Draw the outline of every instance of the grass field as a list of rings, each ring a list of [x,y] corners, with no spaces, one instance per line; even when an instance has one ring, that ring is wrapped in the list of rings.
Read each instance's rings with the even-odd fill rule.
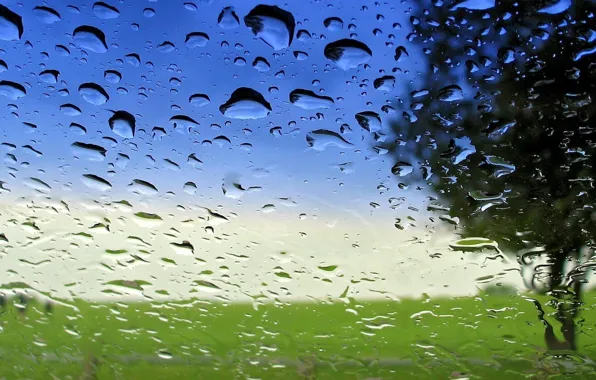
[[[53,305],[50,310],[41,302],[30,300],[25,308],[13,297],[0,310],[0,379],[337,379],[402,379],[417,378],[440,379],[465,378],[491,379],[542,378],[596,378],[596,366],[588,358],[596,358],[596,292],[585,296],[585,305],[578,319],[578,352],[546,352],[544,340],[544,327],[534,304],[520,295],[488,294],[465,298],[406,300],[395,302],[364,302],[348,299],[331,302],[248,304],[225,304],[198,300],[166,303],[124,303],[96,304],[78,300],[68,306]],[[549,300],[546,296],[535,297],[543,306]],[[557,321],[547,316],[557,331]]]

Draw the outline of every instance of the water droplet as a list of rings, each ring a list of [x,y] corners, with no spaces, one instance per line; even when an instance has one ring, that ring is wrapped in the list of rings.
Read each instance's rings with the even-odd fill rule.
[[[112,188],[112,185],[106,180],[96,175],[92,174],[84,174],[81,179],[84,184],[88,187],[100,191],[106,191]]]
[[[189,103],[193,106],[198,107],[202,107],[207,105],[210,104],[210,98],[205,94],[194,94],[189,97]]]
[[[326,46],[324,50],[324,54],[326,58],[332,61],[340,68],[344,70],[348,70],[354,68],[369,61],[372,56],[372,52],[368,46],[360,41],[348,39],[343,39],[331,43]]]
[[[295,22],[293,15],[289,12],[282,9],[276,6],[264,5],[258,5],[250,11],[248,15],[244,17],[244,22],[247,27],[251,28],[252,32],[264,42],[275,50],[280,50],[289,47],[291,44],[294,32]]]
[[[306,30],[302,29],[297,32],[297,40],[304,42],[309,41],[312,37],[310,33]]]
[[[485,10],[495,7],[495,0],[462,0],[453,5],[451,10],[461,9],[460,8],[472,10]]]
[[[335,132],[323,129],[319,129],[311,132],[306,135],[306,139],[308,146],[317,151],[323,151],[328,147],[333,146],[346,149],[349,149],[353,147],[353,144],[344,139],[342,136]]]
[[[187,34],[185,41],[185,43],[188,48],[203,47],[207,46],[210,40],[209,36],[205,33],[199,32],[195,32]]]
[[[308,58],[308,54],[306,52],[298,51],[294,51],[293,54],[295,58],[299,61],[305,60]]]
[[[239,26],[239,18],[235,12],[233,7],[228,6],[223,8],[218,17],[218,26],[224,29],[231,29],[235,28]]]
[[[409,163],[401,161],[399,161],[391,168],[391,172],[395,175],[401,177],[407,176],[413,172],[413,166]]]
[[[192,195],[196,193],[197,189],[197,187],[195,183],[193,182],[186,182],[183,187],[183,191],[188,194]]]
[[[55,49],[56,54],[60,56],[66,57],[70,55],[70,51],[66,46],[62,45],[56,45],[54,51]]]
[[[160,44],[157,46],[157,50],[162,53],[169,53],[175,50],[175,46],[172,42],[168,41],[164,41],[164,42]]]
[[[486,238],[478,237],[470,237],[468,238],[462,239],[450,245],[450,247],[456,250],[474,250],[490,248],[494,248],[498,249],[498,244],[494,241]]]
[[[382,91],[388,92],[392,90],[393,90],[396,80],[397,79],[393,76],[384,76],[374,80],[373,84],[375,88],[376,89]]]
[[[4,81],[0,81],[0,94],[7,97],[12,100],[16,100],[26,95],[26,91],[25,87],[20,84],[15,82],[8,81],[2,80]]]
[[[99,19],[113,19],[119,17],[120,13],[116,7],[107,4],[103,2],[96,2],[93,6],[93,11]]]
[[[366,111],[358,113],[355,117],[359,125],[364,129],[372,133],[380,131],[382,128],[382,122],[380,116],[376,112],[370,111]]]
[[[109,118],[109,125],[111,130],[116,134],[121,137],[126,138],[133,138],[135,133],[136,123],[135,117],[129,113],[125,111],[117,111]]]
[[[117,84],[121,81],[122,77],[121,73],[115,70],[106,70],[104,73],[104,79],[108,82],[113,84]]]
[[[567,10],[572,5],[572,0],[556,0],[552,1],[545,1],[540,3],[544,6],[538,10],[539,13],[554,14],[559,14]]]
[[[235,119],[256,119],[268,116],[272,109],[270,105],[260,93],[250,88],[242,87],[234,91],[227,102],[220,106],[219,109],[224,116]]]
[[[44,70],[39,74],[39,78],[42,82],[50,84],[55,84],[58,82],[58,78],[60,73],[56,70]]]
[[[451,102],[463,100],[464,98],[462,89],[457,85],[450,85],[442,88],[438,93],[438,99],[445,102]]]
[[[158,189],[152,184],[149,182],[142,180],[138,179],[134,179],[128,186],[130,191],[144,195],[154,195],[158,193]]]
[[[106,149],[102,147],[97,145],[80,142],[76,142],[71,145],[73,154],[80,158],[85,158],[92,161],[101,161],[105,158],[106,154]]]
[[[80,108],[73,104],[67,103],[69,104],[64,104],[60,106],[60,110],[64,115],[71,116],[78,116],[82,114],[82,112]]]
[[[501,48],[498,53],[498,58],[506,64],[513,62],[514,62],[515,58],[515,52],[513,49],[509,48]]]
[[[45,193],[50,191],[52,189],[51,188],[48,184],[38,178],[30,177],[23,181],[24,185],[34,190]]]
[[[22,36],[23,32],[22,17],[12,11],[4,5],[0,5],[0,40],[9,41],[13,41],[20,40]]]
[[[61,21],[61,17],[59,13],[54,9],[49,7],[43,6],[37,6],[33,8],[33,14],[43,23],[48,24],[52,24],[56,22]]]
[[[107,52],[108,48],[105,37],[105,35],[101,30],[91,26],[84,25],[79,27],[74,30],[73,34],[73,38],[80,48],[86,49],[98,53],[103,53]]]
[[[258,71],[262,72],[266,72],[270,70],[270,65],[268,61],[265,58],[261,57],[256,57],[252,64],[253,67]]]
[[[343,22],[341,18],[335,17],[330,17],[326,19],[325,19],[323,23],[326,28],[331,31],[341,31],[343,28]]]
[[[289,96],[290,102],[295,105],[303,109],[309,110],[318,109],[326,109],[331,107],[335,104],[332,98],[327,96],[321,96],[314,93],[313,91],[300,89],[296,89],[291,92]]]
[[[405,48],[406,47],[400,46],[396,48],[394,58],[396,62],[401,62],[405,60],[405,59],[409,57],[409,54]]]
[[[197,8],[196,4],[190,2],[186,2],[185,4],[184,2],[184,6],[187,10],[192,11],[196,11],[198,10],[198,6]]]
[[[140,57],[138,54],[134,53],[130,53],[125,56],[125,60],[130,64],[135,67],[139,67],[141,62]]]
[[[467,71],[470,73],[474,73],[480,70],[480,68],[474,61],[470,60],[469,60],[465,63]]]
[[[71,123],[69,127],[69,130],[76,134],[81,135],[85,135],[87,131],[85,127],[79,124],[75,123]]]
[[[165,350],[159,350],[157,353],[158,357],[162,358],[163,359],[172,359],[173,355],[169,352]]]
[[[200,125],[199,123],[190,117],[185,115],[175,115],[170,118],[170,122],[173,124],[175,129],[181,131],[190,131],[191,129],[199,127]]]
[[[101,105],[106,103],[110,99],[107,93],[100,85],[93,83],[84,83],[78,89],[79,93],[83,99],[90,103],[94,105]]]
[[[150,18],[154,17],[156,13],[154,9],[150,8],[145,8],[143,11],[143,15],[148,18]]]

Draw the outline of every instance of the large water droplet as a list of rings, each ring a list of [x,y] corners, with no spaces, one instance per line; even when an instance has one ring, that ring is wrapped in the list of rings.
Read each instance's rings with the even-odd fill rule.
[[[463,92],[461,88],[457,85],[449,85],[439,90],[438,95],[438,99],[442,101],[449,102],[459,101],[464,99]]]
[[[73,33],[73,38],[80,48],[86,49],[98,53],[103,53],[107,52],[108,48],[106,41],[105,35],[100,29],[90,26],[84,25],[75,29]]]
[[[219,107],[220,111],[224,116],[235,119],[256,119],[268,116],[272,109],[270,105],[260,93],[250,88],[242,87],[234,91],[227,102]]]
[[[196,193],[197,189],[197,187],[195,183],[193,182],[186,182],[183,187],[183,191],[188,194],[192,195]]]
[[[60,106],[60,110],[64,115],[71,116],[78,116],[82,114],[82,110],[80,108],[73,104],[67,103],[69,104],[64,104]]]
[[[391,172],[395,175],[401,177],[407,176],[413,172],[413,166],[409,163],[401,161],[399,161],[392,167]]]
[[[102,87],[97,84],[93,83],[83,83],[79,88],[79,93],[83,99],[92,104],[97,105],[101,105],[106,103],[110,99],[107,93]]]
[[[558,14],[568,10],[572,3],[572,0],[555,0],[553,1],[548,1],[536,2],[544,5],[538,11],[539,13],[554,14]]]
[[[115,84],[119,83],[121,81],[122,77],[121,73],[115,70],[106,70],[104,73],[104,78],[107,82]]]
[[[93,10],[97,17],[103,19],[113,19],[119,17],[120,13],[116,7],[107,4],[103,2],[96,2],[93,6]]]
[[[197,47],[204,47],[207,45],[210,40],[209,36],[205,33],[199,32],[195,32],[187,34],[185,41],[186,46],[191,49]]]
[[[355,117],[359,125],[364,129],[372,133],[379,131],[382,127],[382,121],[380,117],[376,112],[370,111],[366,111],[358,113]]]
[[[331,31],[339,31],[343,29],[343,22],[340,18],[336,17],[330,17],[326,19],[325,19],[323,23],[326,28]]]
[[[393,90],[396,80],[397,79],[393,76],[385,76],[375,79],[373,84],[375,88],[381,91],[389,92],[389,91]]]
[[[173,125],[176,130],[183,131],[190,131],[191,129],[199,127],[200,125],[199,123],[190,117],[185,115],[175,115],[170,118],[170,121]]]
[[[368,46],[360,41],[348,39],[343,39],[331,43],[326,46],[324,50],[324,54],[326,58],[334,62],[339,67],[344,70],[348,70],[354,68],[356,68],[361,64],[368,62],[372,56],[372,52]]]
[[[258,71],[262,72],[266,72],[270,70],[270,65],[268,61],[265,58],[261,57],[256,57],[252,64],[253,67]]]
[[[106,180],[96,175],[92,174],[84,174],[81,179],[84,184],[88,187],[100,191],[106,191],[112,188],[112,185]]]
[[[318,95],[313,92],[314,91],[300,89],[296,89],[291,92],[289,96],[290,102],[295,105],[299,107],[307,110],[318,109],[324,109],[332,107],[335,103],[331,97]]]
[[[176,49],[174,44],[172,42],[168,41],[165,41],[163,42],[157,46],[157,50],[162,53],[169,53],[175,50]]]
[[[131,114],[125,111],[117,111],[109,118],[109,125],[111,130],[116,134],[124,138],[130,138],[134,137],[136,125],[135,117]]]
[[[134,53],[130,53],[125,56],[125,60],[134,67],[139,67],[141,62],[140,57],[138,54]]]
[[[313,149],[317,151],[323,151],[328,147],[333,146],[346,149],[352,148],[353,144],[344,139],[342,136],[335,132],[322,129],[318,129],[320,130],[315,130],[307,134],[306,137],[307,144]]]
[[[13,41],[22,39],[23,30],[22,17],[12,11],[4,5],[0,5],[0,40],[9,41]]]
[[[50,191],[52,189],[51,188],[48,184],[38,178],[30,177],[23,181],[23,184],[28,187],[34,190],[45,193]]]
[[[210,104],[210,98],[205,94],[194,94],[189,97],[189,103],[194,106],[197,107],[202,107],[207,105]]]
[[[54,9],[49,7],[43,6],[37,6],[33,8],[33,14],[43,23],[48,24],[52,24],[56,22],[61,21],[61,17],[59,13]]]
[[[40,80],[45,83],[52,84],[56,84],[60,73],[56,70],[45,70],[41,72],[40,71],[39,78]]]
[[[218,17],[218,26],[224,29],[231,29],[235,28],[239,26],[239,19],[232,6],[228,6],[223,8]]]
[[[250,11],[248,15],[244,17],[244,22],[247,27],[251,28],[252,32],[258,37],[275,50],[280,50],[289,47],[291,44],[295,27],[295,21],[293,15],[289,12],[282,9],[276,6],[264,5],[258,5]]]
[[[460,8],[472,10],[486,10],[495,7],[495,0],[461,0],[451,7],[451,10],[455,10]]]
[[[138,179],[134,179],[129,185],[129,189],[130,191],[144,195],[154,195],[158,193],[158,189],[151,183],[143,180]]]
[[[0,94],[7,97],[12,100],[16,100],[26,95],[26,91],[25,87],[18,83],[4,80],[0,82]]]
[[[71,145],[73,154],[80,158],[85,158],[92,161],[101,161],[105,158],[106,154],[106,149],[98,145],[91,144],[80,142],[76,142]]]

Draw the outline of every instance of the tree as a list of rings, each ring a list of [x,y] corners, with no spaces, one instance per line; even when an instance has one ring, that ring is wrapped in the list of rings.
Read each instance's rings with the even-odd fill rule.
[[[441,201],[449,204],[449,217],[458,219],[464,235],[493,239],[508,252],[517,252],[521,264],[539,257],[548,257],[546,264],[536,266],[530,285],[535,290],[548,292],[554,297],[565,342],[557,342],[551,325],[546,322],[545,337],[548,348],[577,349],[575,320],[578,314],[586,271],[596,268],[596,262],[586,261],[594,246],[596,223],[594,182],[596,166],[595,145],[596,106],[591,101],[596,95],[596,26],[594,1],[579,1],[563,9],[559,2],[520,2],[502,1],[487,10],[459,8],[453,5],[436,6],[425,2],[411,20],[420,45],[429,52],[432,73],[419,85],[431,94],[422,101],[413,97],[414,107],[392,125],[393,132],[402,140],[413,141],[414,135],[424,136],[415,143],[387,145],[397,161],[395,173],[399,174],[399,165],[416,160],[422,171],[399,180],[427,182]],[[459,5],[491,3],[487,1],[458,1]]]

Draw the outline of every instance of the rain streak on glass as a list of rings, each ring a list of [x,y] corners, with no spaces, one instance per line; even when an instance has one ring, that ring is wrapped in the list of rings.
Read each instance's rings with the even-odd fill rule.
[[[596,1],[583,0],[472,0],[334,1],[182,0],[28,1],[4,0],[0,6],[0,186],[0,379],[405,379],[596,378],[595,306],[596,176]]]

